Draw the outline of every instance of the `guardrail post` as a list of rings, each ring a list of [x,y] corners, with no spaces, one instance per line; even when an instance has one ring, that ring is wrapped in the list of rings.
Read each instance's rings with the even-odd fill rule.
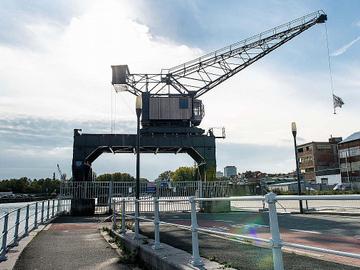
[[[47,200],[47,220],[49,220],[50,204],[50,200]]]
[[[57,214],[58,216],[61,212],[61,199],[58,199],[57,202]]]
[[[29,203],[26,207],[26,211],[25,224],[25,236],[27,236],[29,231]]]
[[[199,182],[199,195],[198,193],[199,198],[203,198],[204,197],[203,192],[203,183],[201,179]],[[202,211],[204,207],[203,206],[203,202],[200,202],[199,205],[199,207],[201,210]]]
[[[19,230],[20,218],[21,212],[21,208],[18,208],[17,210],[16,219],[14,231],[14,246],[17,246],[18,244],[18,240],[19,236],[18,235]]]
[[[122,211],[121,227],[121,233],[124,235],[126,232],[126,206],[125,199],[123,199],[122,202],[122,209],[121,213]]]
[[[52,200],[52,217],[54,217],[54,214],[55,210],[54,212],[55,206],[55,200]]]
[[[138,199],[135,199],[135,235],[134,239],[139,239],[139,203]]]
[[[7,213],[4,217],[3,231],[2,238],[2,244],[0,258],[0,262],[3,261],[7,260],[6,251],[7,253],[7,243],[8,225],[9,213]]]
[[[41,206],[42,204],[41,209],[41,224],[45,223],[44,222],[44,201],[42,201],[42,202]]]
[[[116,213],[115,209],[116,205],[116,201],[114,199],[113,202],[113,210],[112,208],[113,212],[113,220],[112,229],[115,230],[116,230]]]
[[[154,231],[155,237],[155,241],[153,247],[154,250],[160,249],[161,248],[160,239],[160,226],[159,209],[159,203],[158,198],[154,197],[154,223],[155,233]]]
[[[265,195],[265,199],[268,204],[269,212],[269,217],[270,229],[272,237],[272,248],[273,258],[274,270],[284,270],[282,251],[281,249],[282,247],[282,240],[281,242],[279,227],[277,214],[276,207],[276,194],[275,194],[271,192]]]
[[[109,195],[108,202],[109,213],[111,213],[112,210],[115,210],[111,208],[112,204],[113,190],[113,181],[110,181],[109,186],[109,190],[108,197]]]
[[[38,202],[36,202],[35,205],[34,221],[34,228],[36,229],[38,226]]]
[[[191,197],[190,196],[189,201],[191,205],[191,221],[192,241],[192,265],[196,267],[199,267],[204,265],[203,261],[201,259],[199,252],[198,232],[198,227],[196,209],[195,197]]]

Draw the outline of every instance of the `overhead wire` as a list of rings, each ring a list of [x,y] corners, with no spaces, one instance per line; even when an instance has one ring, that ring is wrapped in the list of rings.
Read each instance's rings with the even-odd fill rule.
[[[331,59],[329,45],[328,34],[327,25],[328,24],[324,23],[325,27],[326,45],[327,49],[328,63],[329,74],[330,80],[331,94],[332,102],[334,102],[334,86],[332,70],[331,63]],[[335,105],[334,108],[334,114],[336,113],[335,109]]]

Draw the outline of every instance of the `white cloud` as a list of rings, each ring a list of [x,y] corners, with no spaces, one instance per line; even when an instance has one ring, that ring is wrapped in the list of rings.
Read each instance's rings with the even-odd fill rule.
[[[360,36],[359,36],[353,40],[347,44],[346,44],[340,48],[334,51],[331,55],[332,56],[338,56],[343,54],[351,47],[360,40]]]
[[[128,64],[131,71],[142,72],[160,72],[161,68],[171,66],[199,55],[201,50],[183,45],[174,43],[164,38],[159,39],[151,35],[147,26],[137,22],[131,17],[133,12],[129,3],[125,1],[110,1],[102,2],[96,1],[91,4],[81,16],[73,18],[68,26],[64,28],[56,25],[37,21],[26,28],[31,30],[36,44],[41,44],[42,51],[31,51],[26,49],[13,47],[0,47],[1,64],[0,69],[1,101],[0,114],[19,114],[54,117],[69,119],[86,119],[93,118],[109,119],[110,106],[111,76],[110,64]],[[124,118],[133,117],[133,113],[128,107],[132,108],[133,97],[129,95],[123,95],[117,111]]]
[[[128,64],[131,72],[158,72],[162,69],[173,66],[196,57],[203,53],[200,49],[176,43],[164,37],[153,36],[149,28],[136,20],[134,7],[130,1],[95,1],[66,27],[39,21],[27,26],[37,44],[41,44],[41,50],[32,51],[19,47],[0,47],[0,114],[12,116],[21,115],[51,119],[110,121],[111,70],[109,65],[118,64]],[[357,89],[360,84],[358,68],[345,69],[334,78],[339,94],[347,103],[337,116],[332,116],[332,102],[326,66],[323,73],[311,71],[298,74],[291,68],[292,64],[282,67],[278,67],[266,59],[249,67],[207,94],[203,98],[206,108],[206,114],[202,127],[224,126],[228,129],[226,142],[246,144],[271,145],[281,147],[291,146],[290,122],[294,121],[298,122],[299,135],[307,141],[316,140],[326,140],[330,134],[344,137],[356,130],[360,109],[356,102],[360,98]],[[118,94],[117,99],[117,113],[118,121],[135,119],[133,107],[134,97],[128,94]],[[47,168],[51,172],[58,159],[66,159],[66,165],[69,171],[71,155],[69,148],[38,151],[39,156],[51,156],[51,162],[47,161]],[[252,159],[255,168],[274,168],[285,171],[289,170],[289,157],[284,150],[284,162],[279,155],[275,163],[271,158],[259,159],[264,164],[255,164],[257,159]],[[144,163],[144,172],[152,175],[157,174],[151,169],[166,158],[151,159]],[[107,164],[113,164],[117,169],[121,162],[108,163],[109,157],[95,164],[101,174]],[[228,160],[233,160],[234,165],[244,164],[244,157],[233,153]],[[13,163],[19,163],[21,155],[20,149],[17,153],[11,151]],[[219,157],[218,164],[226,165],[223,160]],[[32,157],[37,150],[25,154]],[[133,168],[132,161],[125,168]],[[173,168],[179,165],[174,159]],[[248,150],[247,155],[251,156],[252,152]],[[258,157],[262,153],[252,154]],[[125,161],[125,157],[116,160]],[[71,140],[71,127],[69,134]]]

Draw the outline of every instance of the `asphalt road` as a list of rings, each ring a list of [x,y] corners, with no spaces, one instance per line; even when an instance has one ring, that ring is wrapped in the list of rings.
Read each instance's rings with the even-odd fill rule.
[[[350,216],[324,215],[307,215],[279,214],[279,221],[282,240],[288,242],[320,247],[356,253],[360,254],[360,217]],[[270,238],[268,213],[240,212],[233,212],[229,213],[220,213],[216,214],[198,213],[198,226],[208,229],[233,233],[256,236],[263,238]],[[297,250],[288,249],[287,251],[292,252],[294,251],[299,254],[309,255],[315,258],[360,267],[360,260],[356,259]],[[176,214],[161,214],[161,220],[166,222],[186,225],[190,225],[190,215],[187,213],[180,213]],[[176,235],[182,231],[175,228],[167,227],[166,238],[172,238],[172,234]],[[205,247],[212,237],[208,236],[202,236]],[[336,268],[316,268],[319,269],[354,269],[349,268],[334,266]],[[308,269],[306,268],[287,268],[285,269]],[[149,235],[150,231],[147,227],[146,231]],[[227,248],[225,253],[231,252]],[[173,239],[174,243],[180,242]],[[230,245],[240,245],[234,243]],[[204,252],[207,253],[206,247]],[[210,257],[216,255],[209,255]]]

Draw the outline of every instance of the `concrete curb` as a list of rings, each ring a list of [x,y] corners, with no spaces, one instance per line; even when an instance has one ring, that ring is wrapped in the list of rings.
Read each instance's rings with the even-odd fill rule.
[[[112,229],[109,234],[113,237],[117,236],[125,247],[132,252],[137,252],[138,256],[142,262],[146,265],[148,269],[157,270],[182,270],[201,269],[218,270],[222,269],[231,270],[235,270],[232,268],[227,268],[223,265],[216,262],[211,261],[205,258],[202,258],[204,265],[203,267],[195,267],[191,264],[192,256],[188,253],[184,251],[163,243],[161,244],[162,248],[155,251],[152,246],[154,245],[154,240],[153,240],[141,235],[141,240],[134,240],[134,234],[132,231],[128,231],[125,235],[120,234]]]
[[[343,216],[352,216],[359,217],[360,215],[360,213],[354,213],[338,212],[325,212],[327,211],[321,212],[311,211],[307,211],[303,214],[310,215],[326,215]]]

